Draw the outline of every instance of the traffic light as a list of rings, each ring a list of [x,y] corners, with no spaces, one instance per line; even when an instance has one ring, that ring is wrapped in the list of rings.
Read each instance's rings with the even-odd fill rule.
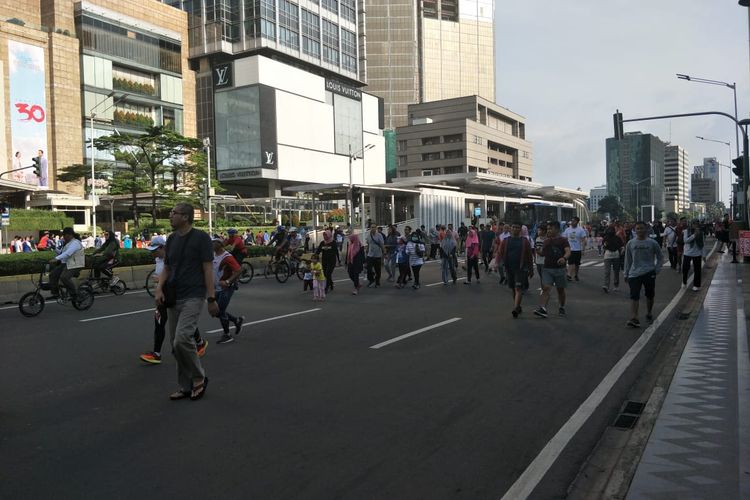
[[[620,113],[618,109],[614,115],[613,113],[614,133],[614,138],[620,140],[618,139],[623,139],[624,134],[623,125],[623,118],[622,113]]]
[[[732,160],[732,163],[736,166],[732,170],[735,175],[741,180],[743,178],[744,168],[744,156],[740,156]]]
[[[33,169],[34,175],[38,176],[36,177],[41,177],[41,164],[40,157],[33,157],[32,159],[34,164],[33,165]]]

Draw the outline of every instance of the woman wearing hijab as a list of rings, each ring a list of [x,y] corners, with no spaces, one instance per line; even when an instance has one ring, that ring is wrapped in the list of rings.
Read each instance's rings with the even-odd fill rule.
[[[365,258],[364,249],[357,234],[351,234],[349,237],[349,242],[346,259],[348,274],[354,285],[354,289],[351,295],[357,295],[361,286],[359,278],[364,266]]]
[[[445,232],[445,237],[440,241],[439,248],[441,258],[442,282],[447,285],[449,277],[450,276],[455,284],[457,279],[455,263],[455,255],[457,246],[451,230],[450,229]]]
[[[333,291],[334,285],[332,274],[336,265],[337,261],[338,248],[330,230],[323,231],[323,238],[315,252],[315,254],[320,256],[321,263],[326,282],[324,292]]]
[[[406,252],[409,257],[409,262],[414,278],[414,283],[411,287],[415,290],[419,289],[421,285],[419,280],[420,270],[424,262],[425,246],[421,241],[418,234],[416,232],[411,235],[410,241],[407,243]]]
[[[464,284],[471,285],[472,269],[474,269],[476,277],[476,282],[479,283],[479,257],[480,251],[479,240],[475,229],[473,226],[469,229],[465,244],[466,252],[467,274],[467,280]]]

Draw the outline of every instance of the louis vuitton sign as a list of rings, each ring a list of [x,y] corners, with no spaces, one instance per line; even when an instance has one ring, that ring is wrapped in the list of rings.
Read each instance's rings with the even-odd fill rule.
[[[213,69],[213,84],[215,89],[228,88],[233,86],[233,63],[225,63],[215,66]]]
[[[359,89],[333,80],[325,79],[325,89],[330,92],[344,96],[358,101],[362,101],[362,93]]]

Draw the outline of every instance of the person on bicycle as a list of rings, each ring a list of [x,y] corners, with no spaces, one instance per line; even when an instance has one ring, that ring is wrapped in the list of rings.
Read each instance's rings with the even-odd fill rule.
[[[227,232],[229,236],[223,242],[225,248],[234,258],[240,265],[247,256],[247,250],[243,239],[234,228],[230,228]]]
[[[289,238],[289,248],[290,254],[294,255],[298,253],[298,251],[300,255],[303,251],[303,241],[301,236],[296,229],[292,228]]]
[[[274,236],[269,243],[268,246],[274,247],[277,249],[274,253],[274,260],[278,261],[285,256],[289,249],[289,245],[290,243],[287,237],[286,231],[284,226],[281,225],[277,227],[277,230]]]
[[[50,289],[54,298],[59,295],[59,280],[68,290],[72,299],[76,298],[77,290],[72,278],[78,274],[80,269],[84,267],[85,263],[84,249],[79,237],[71,227],[67,227],[62,230],[64,245],[57,256],[49,261],[50,264],[59,264],[50,271],[49,280]]]
[[[94,275],[98,279],[102,272],[109,278],[112,279],[112,274],[110,260],[113,263],[119,259],[119,243],[114,232],[110,231],[104,233],[108,236],[107,237],[103,244],[92,253],[94,259],[93,263]]]

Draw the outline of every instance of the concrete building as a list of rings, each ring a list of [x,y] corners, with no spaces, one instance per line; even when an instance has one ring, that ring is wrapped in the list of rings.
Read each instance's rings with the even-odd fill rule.
[[[697,203],[708,205],[716,204],[717,184],[713,178],[704,177],[699,173],[693,173],[691,181],[691,201]]]
[[[90,149],[85,142],[90,136],[89,117],[93,108],[96,115],[94,137],[109,134],[116,129],[137,133],[146,123],[170,126],[186,135],[195,135],[194,77],[188,67],[186,39],[188,34],[186,14],[155,1],[126,3],[109,0],[96,0],[76,2],[65,0],[20,0],[4,4],[0,20],[0,77],[3,111],[0,115],[0,171],[18,164],[26,167],[41,148],[48,163],[46,183],[27,171],[2,178],[4,197],[15,206],[33,206],[65,211],[77,224],[88,225],[91,202],[82,198],[84,183],[64,184],[57,179],[60,170],[70,165],[89,161]],[[20,152],[20,160],[14,160],[16,152]]]
[[[715,187],[715,191],[712,196],[715,201],[721,201],[721,193],[720,189],[721,183],[721,167],[715,157],[703,158],[703,164],[695,166],[692,173],[702,179],[710,179],[714,180]]]
[[[590,212],[597,212],[599,208],[599,203],[601,199],[608,195],[607,186],[603,185],[604,186],[598,186],[590,190],[588,205]]]
[[[361,3],[362,32],[362,59],[365,63],[360,66],[360,78],[368,84],[367,91],[385,99],[385,127],[390,130],[409,124],[408,106],[412,104],[473,95],[495,102],[494,57],[494,0],[426,0],[418,2],[407,0],[368,0]]]
[[[198,137],[211,139],[219,181],[232,192],[251,198],[280,197],[287,186],[307,182],[385,182],[382,104],[376,97],[362,92],[363,83],[358,80],[359,53],[358,44],[358,9],[356,0],[331,0],[295,2],[287,0],[239,0],[217,4],[210,0],[198,0],[194,2],[169,2],[187,11],[190,28],[190,65],[197,70]]]
[[[680,213],[685,211],[689,208],[690,198],[690,175],[689,170],[688,155],[685,149],[678,145],[670,145],[665,148],[664,168],[665,212],[669,212]]]
[[[532,181],[532,146],[526,139],[525,119],[521,116],[478,96],[470,96],[416,104],[408,106],[409,125],[397,129],[398,178],[417,176],[435,176],[449,174],[478,172],[491,174],[528,181]]]
[[[663,210],[665,205],[664,178],[665,143],[652,134],[644,134],[640,132],[625,133],[623,139],[606,138],[606,165],[608,194],[619,198],[628,211],[634,214],[640,213],[639,206],[654,205],[657,211]]]

